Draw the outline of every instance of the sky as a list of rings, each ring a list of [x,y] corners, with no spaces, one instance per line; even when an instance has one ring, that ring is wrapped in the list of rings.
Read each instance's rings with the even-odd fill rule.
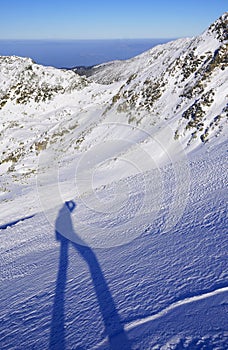
[[[198,35],[203,31],[216,19],[228,9],[228,4],[227,0],[143,0],[49,0],[0,0],[0,39],[109,39],[148,38],[174,38]]]

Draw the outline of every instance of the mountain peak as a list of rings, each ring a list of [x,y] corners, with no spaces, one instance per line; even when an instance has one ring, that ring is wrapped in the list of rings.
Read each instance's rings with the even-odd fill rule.
[[[87,81],[73,72],[60,70],[52,67],[46,67],[37,64],[30,58],[11,56],[0,56],[0,79],[1,83],[0,102],[0,109],[2,109],[6,104],[10,102],[18,104],[26,104],[30,102],[46,102],[51,99],[56,95],[65,93],[80,89],[87,85]]]
[[[226,42],[228,39],[228,12],[226,12],[221,16],[212,24],[210,26],[207,31],[212,34],[215,35],[216,39],[217,39],[221,42]]]

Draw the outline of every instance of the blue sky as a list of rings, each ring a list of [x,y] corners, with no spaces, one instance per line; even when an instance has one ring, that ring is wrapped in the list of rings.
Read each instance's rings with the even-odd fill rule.
[[[169,38],[198,35],[211,23],[223,13],[227,10],[227,0],[155,0],[60,0],[1,0],[0,5],[0,39],[110,39],[117,38],[121,39],[132,38]]]

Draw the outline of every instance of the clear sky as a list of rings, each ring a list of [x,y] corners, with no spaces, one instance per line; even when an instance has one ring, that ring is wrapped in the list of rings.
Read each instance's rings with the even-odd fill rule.
[[[228,0],[222,0],[114,0],[0,0],[0,39],[110,39],[117,38],[121,39],[132,38],[170,38],[188,36],[193,36],[201,33],[205,29],[217,18],[223,13],[228,10]]]

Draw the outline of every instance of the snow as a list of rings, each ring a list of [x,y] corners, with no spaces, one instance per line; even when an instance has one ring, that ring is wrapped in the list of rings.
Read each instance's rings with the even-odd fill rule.
[[[161,348],[171,342],[181,343],[188,340],[190,344],[198,341],[205,344],[216,341],[222,349],[225,344],[227,285],[226,253],[227,249],[226,220],[226,187],[227,175],[224,160],[225,143],[219,149],[215,147],[208,153],[200,152],[192,155],[189,160],[191,179],[189,196],[183,215],[171,230],[164,232],[161,227],[169,214],[169,198],[174,195],[170,175],[170,166],[160,170],[164,175],[163,195],[164,199],[157,216],[153,216],[155,194],[151,191],[146,214],[134,212],[136,226],[132,231],[132,218],[128,216],[135,205],[135,199],[143,195],[141,187],[133,187],[134,193],[128,196],[128,205],[119,209],[118,215],[111,213],[97,212],[92,208],[87,218],[85,204],[94,205],[94,195],[86,199],[86,203],[80,198],[73,198],[77,206],[71,214],[66,206],[60,205],[61,213],[57,213],[55,226],[51,225],[40,209],[33,217],[1,230],[1,329],[1,349],[42,348],[62,348],[71,349],[81,348],[118,349],[118,341],[126,342],[126,348]],[[88,231],[88,235],[96,234],[106,240],[105,249],[84,247],[67,240],[66,233],[81,235],[85,227]],[[110,241],[115,232],[129,234],[137,233],[128,244],[111,247]],[[59,220],[65,226],[60,229],[62,236],[56,236],[55,229],[59,229]],[[100,195],[106,198],[110,192],[103,188]],[[63,320],[58,320],[57,312],[62,316]],[[153,173],[149,172],[146,177],[150,179]],[[50,329],[54,332],[50,339]],[[56,340],[61,343],[54,346]]]
[[[131,60],[100,65],[89,79],[82,78],[75,73],[37,66],[31,60],[16,57],[2,58],[0,87],[10,91],[10,97],[0,111],[1,119],[0,210],[0,284],[1,288],[0,311],[0,349],[8,349],[121,349],[225,349],[227,345],[227,317],[226,312],[228,285],[226,256],[227,250],[227,127],[226,122],[227,68],[216,67],[208,77],[204,75],[205,60],[189,76],[182,64],[186,59],[191,64],[190,52],[197,57],[208,50],[215,51],[222,45],[211,31],[206,31],[203,35],[192,39],[183,39],[157,47]],[[24,86],[41,86],[44,81],[51,87],[61,84],[63,89],[47,100],[37,102],[32,98],[25,103],[17,103],[13,85],[22,75]],[[199,137],[191,139],[192,131],[185,128],[187,122],[182,114],[198,101],[203,111],[203,133],[209,126],[208,142],[202,143]],[[148,109],[139,107],[148,98],[143,96],[147,79],[154,81],[161,76],[165,87],[158,99]],[[189,97],[183,96],[188,86],[195,88],[196,74],[204,81],[204,89]],[[213,91],[213,101],[205,104],[202,95]],[[37,77],[32,80],[24,73],[30,65]],[[121,109],[121,104],[130,102],[131,109]],[[218,114],[217,126],[211,123]],[[180,135],[178,139],[173,138],[177,130]]]

